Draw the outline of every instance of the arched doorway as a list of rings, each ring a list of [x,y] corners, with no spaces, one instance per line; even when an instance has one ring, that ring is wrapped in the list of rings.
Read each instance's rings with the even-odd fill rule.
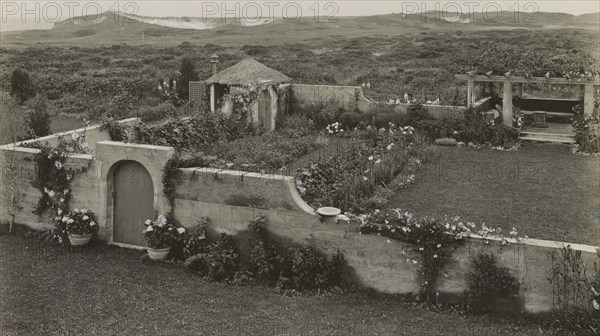
[[[145,220],[154,218],[154,188],[151,176],[141,163],[133,161],[121,161],[114,170],[113,181],[113,191],[112,195],[113,203],[113,242],[137,246],[145,246],[143,235],[144,224]]]

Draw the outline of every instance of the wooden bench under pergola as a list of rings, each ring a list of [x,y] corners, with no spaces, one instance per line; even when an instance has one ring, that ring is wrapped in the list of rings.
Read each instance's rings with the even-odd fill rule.
[[[455,75],[457,79],[467,81],[467,106],[471,107],[476,100],[474,92],[474,87],[476,82],[497,83],[503,83],[503,102],[502,111],[503,123],[507,126],[513,126],[513,83],[516,84],[517,95],[523,98],[523,84],[529,84],[572,85],[577,85],[584,86],[584,104],[583,108],[585,116],[591,116],[594,110],[595,86],[600,85],[600,79],[591,77],[575,79],[559,78],[533,77],[524,77],[512,76],[508,75],[502,76],[470,75]],[[526,114],[540,112],[542,111],[522,111]],[[556,112],[552,112],[558,116],[565,113]]]

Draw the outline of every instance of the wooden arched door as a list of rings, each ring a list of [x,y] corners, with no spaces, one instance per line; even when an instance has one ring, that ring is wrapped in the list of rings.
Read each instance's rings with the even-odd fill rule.
[[[144,222],[148,219],[154,219],[154,189],[151,176],[145,168],[140,163],[133,161],[124,161],[118,164],[114,172],[113,181],[113,242],[139,246],[147,246],[143,237]]]
[[[263,125],[266,130],[273,130],[272,119],[272,105],[271,107],[272,101],[268,89],[262,90],[259,96],[258,107],[258,122]]]

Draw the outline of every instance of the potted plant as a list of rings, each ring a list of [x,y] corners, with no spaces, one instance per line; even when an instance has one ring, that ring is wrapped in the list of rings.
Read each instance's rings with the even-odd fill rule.
[[[98,231],[98,226],[96,217],[94,213],[85,209],[74,209],[74,210],[60,218],[60,220],[64,226],[69,238],[70,244],[74,246],[82,246],[88,244],[94,233]]]
[[[186,231],[183,227],[176,228],[173,224],[169,223],[164,215],[160,215],[155,221],[149,219],[144,222],[145,228],[143,231],[144,237],[147,243],[147,252],[150,258],[149,259],[162,261],[166,259],[173,245],[182,238]]]

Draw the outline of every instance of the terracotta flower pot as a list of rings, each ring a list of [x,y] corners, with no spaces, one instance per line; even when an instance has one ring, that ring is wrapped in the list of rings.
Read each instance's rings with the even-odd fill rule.
[[[159,249],[149,248],[148,246],[147,251],[148,255],[150,259],[158,261],[164,261],[168,255],[171,249],[171,247],[163,248]]]
[[[69,234],[69,240],[71,245],[74,246],[82,246],[87,244],[91,239],[93,234],[87,234],[81,235],[73,234]]]

